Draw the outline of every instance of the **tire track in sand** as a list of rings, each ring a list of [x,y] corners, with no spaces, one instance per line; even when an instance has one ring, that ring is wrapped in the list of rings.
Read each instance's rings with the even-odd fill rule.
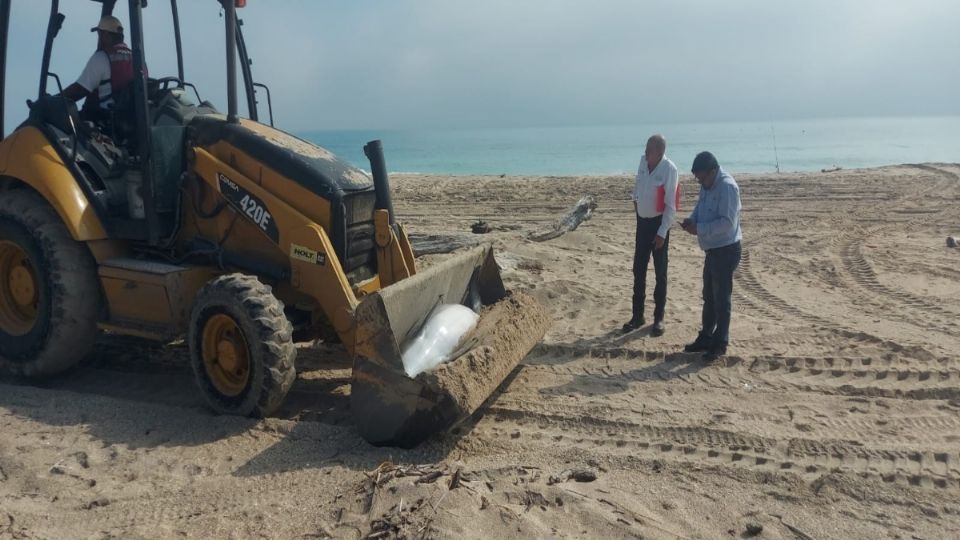
[[[676,355],[670,360],[655,361],[652,354],[648,356],[632,355],[624,358],[625,362],[598,365],[594,363],[524,364],[521,372],[549,372],[559,377],[574,379],[569,383],[545,391],[561,394],[579,378],[597,382],[608,382],[612,384],[656,382],[706,386],[711,388],[730,389],[749,387],[757,391],[798,390],[823,394],[919,400],[960,400],[960,366],[954,361],[943,361],[932,363],[906,363],[896,357],[890,359],[876,358],[779,357],[775,356],[747,358],[730,356],[708,366],[699,367],[697,355]],[[636,359],[644,358],[649,364],[637,367]],[[616,358],[612,352],[602,358]]]
[[[821,441],[799,438],[783,440],[703,427],[666,427],[585,416],[568,416],[536,411],[531,408],[517,409],[494,406],[486,410],[491,421],[478,423],[471,432],[472,436],[494,439],[509,446],[517,446],[519,452],[526,443],[520,433],[535,441],[547,439],[555,443],[596,453],[639,456],[648,459],[668,459],[700,465],[713,465],[796,474],[808,479],[832,472],[844,472],[922,488],[960,490],[960,454],[956,450],[931,452],[911,449],[896,449],[867,447],[854,441]]]
[[[896,321],[926,329],[932,329],[950,336],[956,336],[960,331],[960,314],[944,308],[906,291],[891,288],[881,283],[871,265],[863,254],[861,247],[866,238],[878,234],[883,230],[878,228],[862,236],[849,238],[842,243],[839,254],[845,272],[852,277],[855,286],[864,293],[860,296],[865,302],[884,307],[880,303],[869,298],[870,293],[879,294],[897,304]],[[887,307],[879,313],[890,317],[890,311]]]

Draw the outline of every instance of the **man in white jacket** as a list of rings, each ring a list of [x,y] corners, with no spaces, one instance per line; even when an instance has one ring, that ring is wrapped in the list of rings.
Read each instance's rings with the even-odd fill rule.
[[[665,330],[664,319],[667,291],[667,279],[669,232],[677,211],[678,193],[678,172],[674,163],[665,157],[666,141],[662,135],[656,134],[649,138],[637,173],[632,197],[637,220],[633,269],[634,278],[632,319],[622,326],[625,333],[639,328],[645,324],[644,309],[647,270],[651,254],[653,258],[656,280],[654,291],[654,323],[650,333],[654,336],[662,336]]]

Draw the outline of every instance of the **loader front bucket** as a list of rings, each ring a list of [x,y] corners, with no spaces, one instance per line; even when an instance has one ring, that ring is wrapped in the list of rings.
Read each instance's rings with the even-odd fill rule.
[[[470,416],[498,387],[522,359],[542,338],[550,323],[545,309],[530,295],[505,291],[491,247],[481,247],[445,260],[413,276],[365,297],[356,310],[357,344],[352,378],[351,409],[360,434],[372,444],[412,447],[434,433],[449,429]],[[480,314],[478,325],[462,342],[449,361],[411,379],[405,372],[401,355],[403,345],[417,334],[435,306],[441,304],[464,304]]]

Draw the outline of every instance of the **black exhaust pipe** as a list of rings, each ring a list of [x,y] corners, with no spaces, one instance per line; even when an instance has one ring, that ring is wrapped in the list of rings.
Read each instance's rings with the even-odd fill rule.
[[[393,207],[387,171],[384,156],[382,144],[380,140],[375,140],[367,143],[364,147],[364,152],[370,163],[372,176],[374,181],[376,196],[375,208],[380,209],[386,209],[389,214],[389,224],[395,225],[395,215]]]

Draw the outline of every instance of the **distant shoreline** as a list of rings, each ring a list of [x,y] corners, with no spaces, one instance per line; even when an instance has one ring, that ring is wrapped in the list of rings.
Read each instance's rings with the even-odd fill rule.
[[[417,172],[389,171],[390,176],[409,178],[414,177],[422,177],[429,178],[433,177],[454,178],[518,178],[539,178],[569,179],[590,178],[594,179],[626,177],[632,178],[635,173],[631,172],[579,174],[574,173],[566,174],[515,174],[459,173]],[[817,170],[788,170],[761,172],[754,171],[748,172],[726,171],[735,176],[763,177],[768,176],[808,174],[815,175],[829,174],[841,172],[861,172],[873,170],[883,170],[903,167],[944,166],[959,165],[960,161],[952,162],[898,163],[867,167],[828,167]],[[692,176],[689,172],[680,168],[680,176]]]
[[[716,155],[725,169],[734,173],[816,172],[837,167],[850,169],[920,162],[953,162],[960,159],[960,117],[926,117],[922,118],[861,118],[800,121],[783,124],[750,122],[718,124],[673,124],[663,123],[628,126],[465,130],[351,131],[301,132],[301,136],[360,168],[369,169],[369,162],[362,150],[365,143],[376,139],[382,141],[388,171],[398,174],[421,174],[490,175],[615,176],[634,173],[642,156],[646,139],[653,133],[663,133],[667,140],[667,155],[681,171],[688,171],[695,155],[707,149]]]

